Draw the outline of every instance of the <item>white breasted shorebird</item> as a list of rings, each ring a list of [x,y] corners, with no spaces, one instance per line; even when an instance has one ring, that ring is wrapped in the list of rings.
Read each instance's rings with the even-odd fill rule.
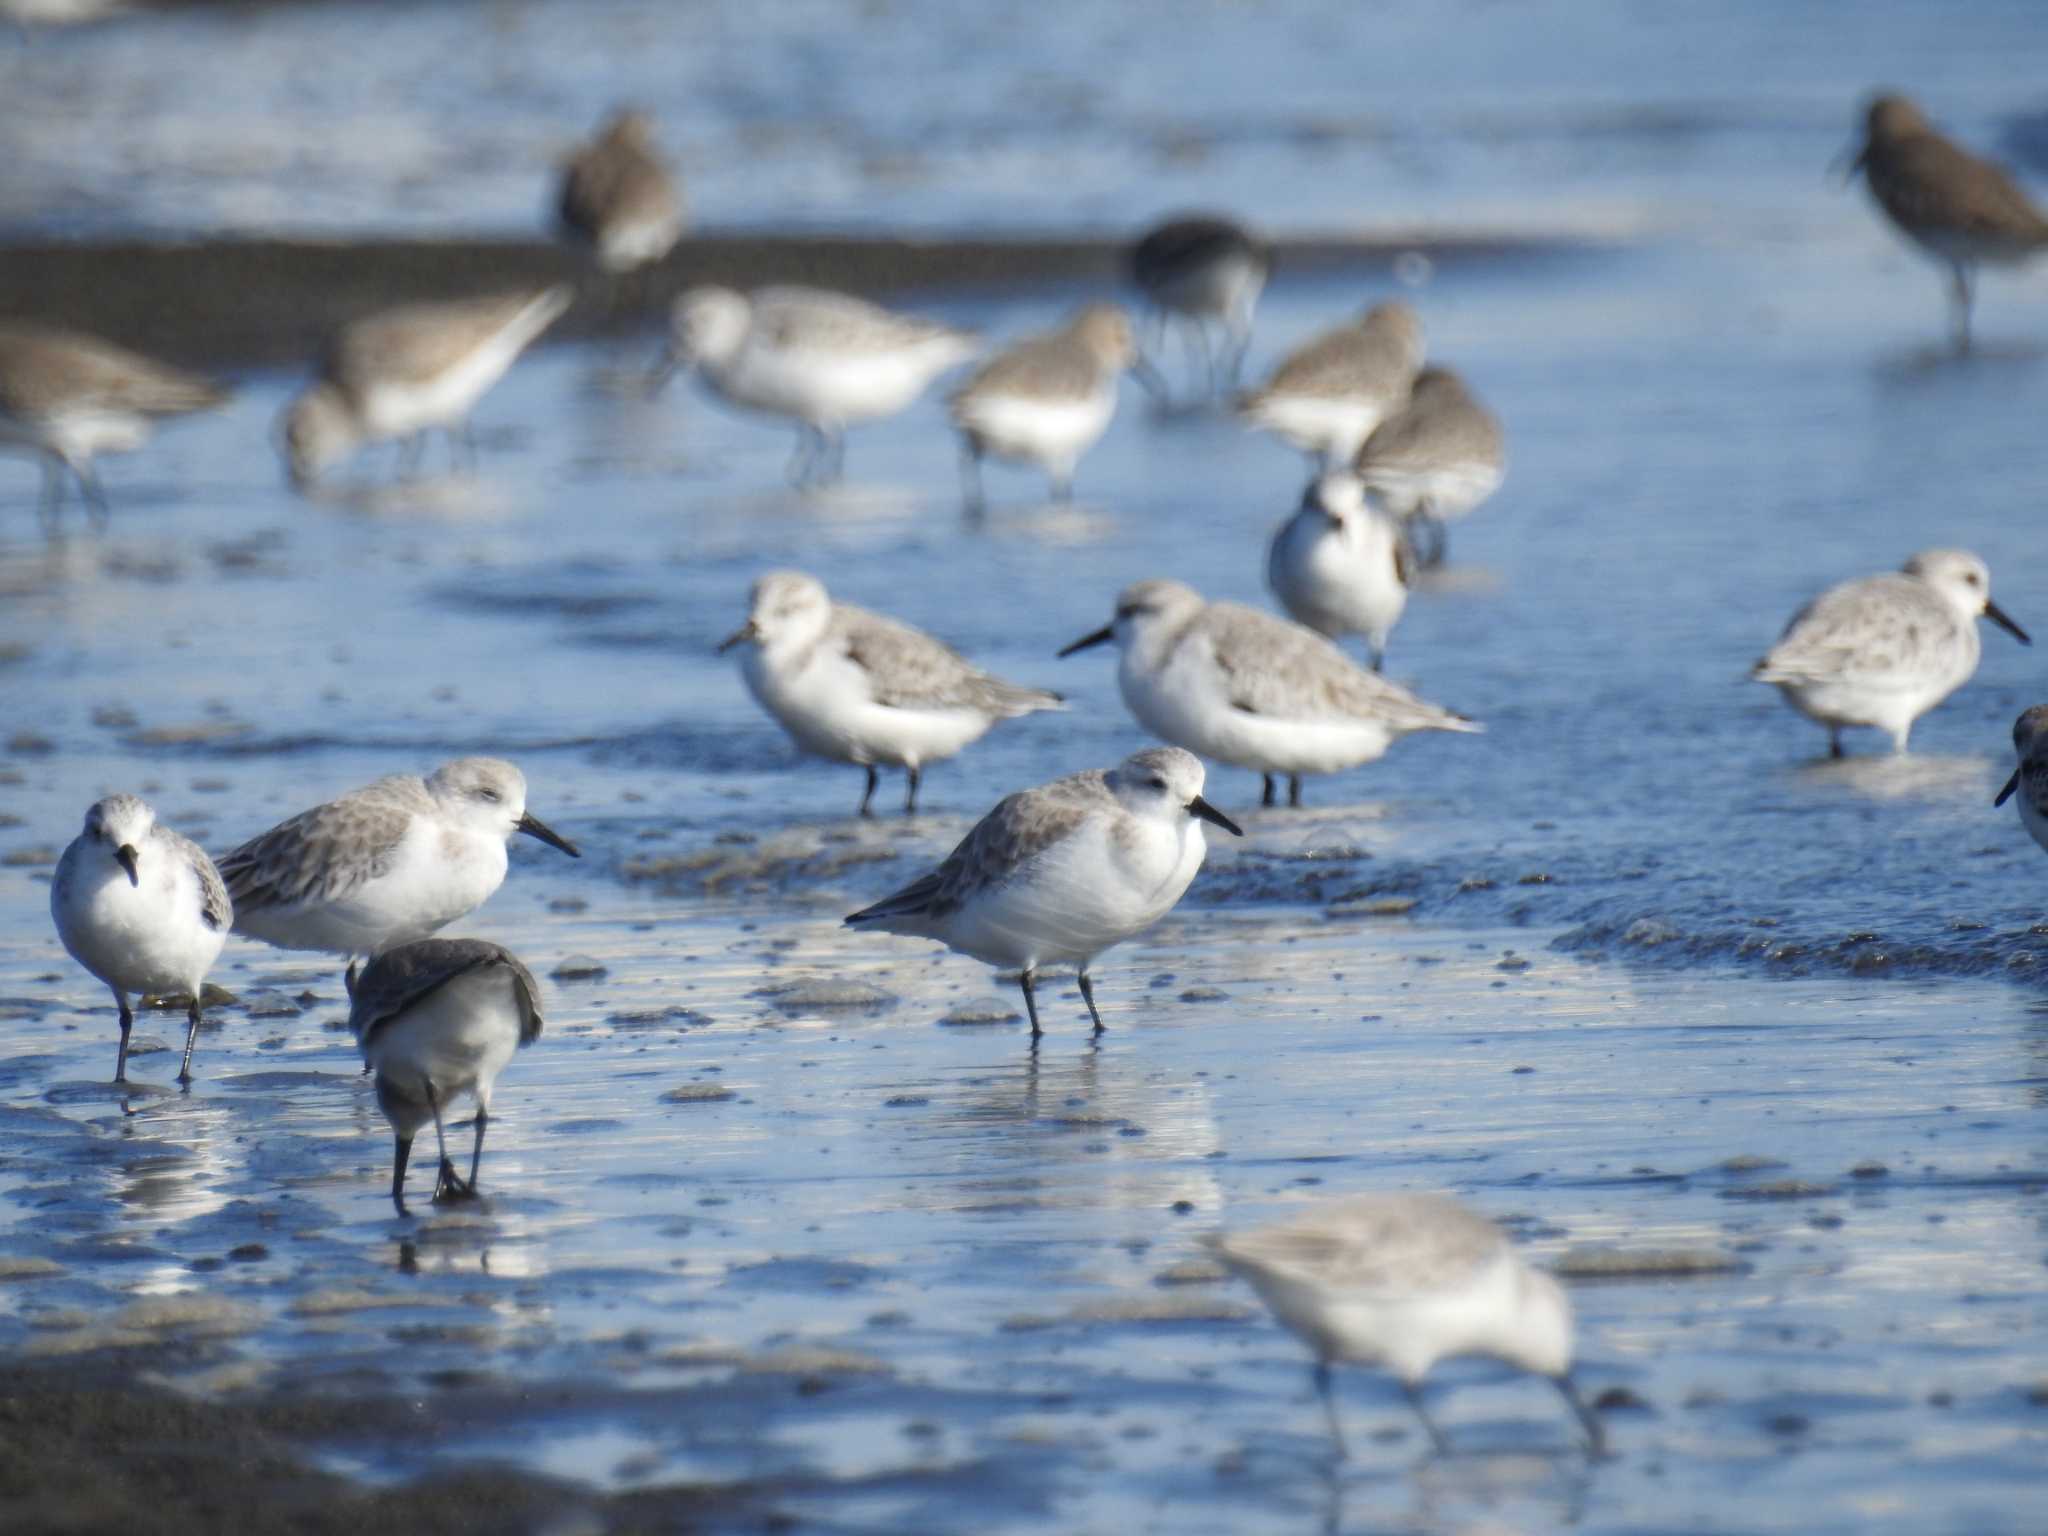
[[[1236,384],[1251,337],[1253,315],[1270,273],[1271,255],[1265,241],[1237,221],[1216,215],[1196,214],[1172,218],[1157,224],[1134,244],[1129,254],[1129,274],[1159,320],[1162,339],[1167,322],[1177,322],[1199,357],[1209,396]],[[1221,331],[1220,353],[1209,337],[1212,324]]]
[[[478,1171],[495,1081],[515,1052],[538,1038],[542,1031],[538,983],[519,960],[498,944],[468,939],[423,939],[387,950],[349,978],[351,1027],[374,1081],[378,1104],[394,1132],[395,1148],[391,1197],[401,1218],[409,1215],[404,1198],[405,1174],[415,1133],[431,1120],[436,1131],[439,1158],[434,1201],[471,1198],[478,1194]],[[445,1145],[444,1109],[463,1093],[475,1100],[473,1153],[467,1180],[459,1177]]]
[[[559,286],[477,299],[407,305],[351,322],[337,333],[319,364],[315,382],[290,405],[282,421],[282,447],[291,481],[302,490],[334,463],[367,441],[402,440],[404,467],[416,467],[429,429],[447,432],[452,449],[458,432],[467,435],[469,414],[482,395],[502,378],[521,352],[570,306],[571,290]]]
[[[1241,828],[1203,799],[1204,769],[1193,755],[1175,748],[1151,748],[1132,755],[1112,770],[1077,773],[1006,797],[977,824],[939,867],[880,902],[846,917],[847,926],[929,938],[992,966],[1018,969],[1034,1044],[1042,1033],[1035,1001],[1035,977],[1042,967],[1073,964],[1097,1036],[1105,1029],[1094,999],[1090,967],[1098,954],[1153,925],[1178,903],[1206,857],[1203,821],[1241,837]]]
[[[943,643],[906,624],[830,598],[821,582],[802,572],[783,570],[764,574],[753,586],[748,621],[719,646],[720,652],[746,644],[742,670],[749,691],[804,752],[867,769],[860,815],[869,815],[879,764],[903,767],[907,772],[906,814],[914,813],[922,766],[950,757],[978,739],[996,722],[1063,706],[1059,695],[1006,682],[974,667]]]
[[[1055,500],[1070,500],[1075,463],[1105,432],[1115,412],[1119,377],[1127,369],[1157,379],[1138,352],[1128,315],[1113,304],[1092,304],[1078,311],[1063,327],[1018,341],[983,363],[950,398],[951,415],[963,437],[966,508],[973,513],[985,506],[980,467],[984,456],[1036,464],[1048,475]]]
[[[1356,475],[1343,471],[1328,473],[1311,484],[1299,509],[1276,529],[1268,550],[1267,583],[1292,618],[1331,639],[1356,632],[1366,638],[1373,670],[1381,670],[1388,637],[1406,607],[1409,584],[1409,554],[1400,523],[1368,497]]]
[[[202,1012],[202,986],[225,941],[234,914],[222,878],[205,852],[188,839],[157,822],[154,809],[135,795],[115,794],[90,807],[79,835],[67,846],[56,867],[50,897],[51,914],[64,948],[87,970],[110,988],[118,1006],[120,1036],[115,1082],[124,1082],[133,1018],[130,995],[188,994],[188,1030],[178,1081],[187,1083]]]
[[[39,513],[47,528],[55,528],[67,473],[78,485],[90,514],[103,526],[108,515],[106,498],[93,462],[99,453],[132,451],[146,443],[157,420],[209,409],[227,400],[229,391],[214,382],[152,360],[93,337],[52,327],[9,321],[0,324],[0,448],[37,454],[45,469]]]
[[[1447,525],[1469,514],[1497,491],[1503,479],[1505,464],[1504,432],[1499,421],[1451,369],[1435,365],[1417,373],[1408,400],[1375,429],[1356,454],[1352,467],[1370,494],[1405,524],[1405,531],[1422,565],[1440,565],[1447,550]],[[1427,530],[1427,544],[1417,535]]]
[[[1263,805],[1275,804],[1275,775],[1289,776],[1289,805],[1300,805],[1301,775],[1338,772],[1376,760],[1401,736],[1424,730],[1478,733],[1484,727],[1359,666],[1328,640],[1303,626],[1233,602],[1209,602],[1180,582],[1156,579],[1135,583],[1118,595],[1113,622],[1061,649],[1060,657],[1113,641],[1121,651],[1118,680],[1127,708],[1149,732],[1197,754],[1263,774]]]
[[[1778,686],[1791,707],[1829,729],[1831,757],[1844,756],[1840,733],[1844,727],[1871,726],[1889,733],[1894,752],[1905,752],[1914,722],[1973,676],[1982,654],[1977,618],[1987,617],[2027,645],[2030,637],[1991,600],[1988,567],[1967,551],[1935,549],[1913,555],[1900,571],[1848,581],[1831,588],[1796,612],[1771,650],[1751,669],[1753,679]]]
[[[1968,349],[1975,276],[1979,265],[2017,265],[2048,249],[2048,220],[2002,167],[1969,151],[1935,129],[1914,102],[1894,92],[1873,96],[1864,109],[1864,139],[1848,169],[1863,172],[1874,200],[1899,232],[1949,267],[1952,334],[1957,350]]]
[[[1355,320],[1318,334],[1285,357],[1264,385],[1246,393],[1238,402],[1238,413],[1249,424],[1278,435],[1327,470],[1346,466],[1375,429],[1406,401],[1424,353],[1423,330],[1415,310],[1403,301],[1391,301],[1373,305]]]
[[[564,166],[557,211],[561,229],[571,238],[590,247],[602,271],[615,275],[661,260],[674,248],[684,229],[684,208],[679,186],[658,155],[651,117],[637,109],[617,112],[596,137],[573,153]]]
[[[1309,1346],[1315,1357],[1314,1379],[1338,1456],[1347,1454],[1335,1399],[1332,1367],[1340,1362],[1384,1369],[1395,1375],[1438,1452],[1449,1450],[1447,1439],[1425,1408],[1421,1385],[1438,1360],[1473,1355],[1494,1357],[1552,1382],[1586,1430],[1592,1455],[1605,1454],[1604,1427],[1573,1384],[1574,1326],[1571,1305],[1554,1277],[1523,1262],[1497,1226],[1442,1194],[1367,1194],[1320,1203],[1296,1216],[1243,1232],[1212,1235],[1206,1244],[1229,1269],[1250,1282],[1279,1322]]]
[[[788,471],[797,484],[838,476],[842,468],[846,428],[899,413],[916,400],[938,376],[973,356],[981,345],[974,335],[921,317],[901,314],[844,294],[803,287],[767,287],[748,296],[723,287],[700,286],[683,293],[673,306],[671,355],[655,387],[679,366],[693,366],[712,390],[734,405],[790,419],[799,427],[799,441]]]
[[[2023,712],[2015,722],[2012,733],[2018,764],[1996,797],[1993,806],[2001,806],[2018,791],[2020,820],[2037,845],[2048,851],[2048,705],[2035,705]]]
[[[291,818],[223,856],[219,868],[235,901],[234,930],[278,947],[361,956],[427,937],[481,905],[500,887],[507,873],[507,845],[513,834],[526,833],[576,858],[579,851],[528,812],[524,777],[514,765],[496,758],[461,758],[442,765],[426,777],[392,775]]]

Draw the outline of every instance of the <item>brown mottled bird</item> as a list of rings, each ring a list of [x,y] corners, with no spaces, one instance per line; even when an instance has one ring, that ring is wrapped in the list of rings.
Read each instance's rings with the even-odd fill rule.
[[[579,149],[566,163],[557,212],[564,232],[594,248],[599,265],[608,273],[620,273],[661,259],[674,247],[684,228],[683,202],[675,180],[656,152],[651,119],[641,111],[627,110],[615,114],[595,140]]]
[[[1865,138],[1849,170],[1863,172],[1875,200],[1902,234],[1951,267],[1952,332],[1959,352],[1970,344],[1970,314],[1976,268],[1983,263],[2014,266],[2048,247],[2048,222],[2004,168],[1969,151],[1934,129],[1920,109],[1901,94],[1883,93],[1871,98],[1865,112]]]
[[[46,526],[53,528],[62,500],[65,471],[76,481],[95,520],[104,526],[108,506],[92,461],[99,452],[136,450],[148,440],[155,419],[200,411],[223,403],[230,393],[222,386],[87,335],[47,326],[11,322],[0,325],[0,447],[38,454],[45,468],[40,512]]]

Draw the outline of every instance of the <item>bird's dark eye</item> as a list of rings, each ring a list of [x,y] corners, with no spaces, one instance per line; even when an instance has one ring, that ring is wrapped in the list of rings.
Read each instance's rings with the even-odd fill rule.
[[[491,803],[498,803],[501,799],[501,795],[496,789],[484,788],[479,791],[480,798]]]
[[[1148,781],[1151,788],[1158,791],[1165,791],[1168,786],[1166,780],[1162,777],[1158,776],[1154,776]]]

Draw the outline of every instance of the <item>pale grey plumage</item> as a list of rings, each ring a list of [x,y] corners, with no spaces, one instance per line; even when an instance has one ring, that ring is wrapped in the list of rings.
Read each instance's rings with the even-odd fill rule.
[[[1924,582],[1896,571],[1835,586],[1803,606],[1787,624],[1778,642],[1753,668],[1753,677],[1766,682],[1801,681],[1880,680],[1903,687],[1934,679],[1949,669],[1956,641],[1965,626]]]
[[[1500,1228],[1449,1197],[1430,1193],[1365,1194],[1320,1204],[1296,1216],[1245,1232],[1209,1234],[1202,1241],[1225,1263],[1239,1272],[1262,1271],[1316,1285],[1370,1293],[1418,1294],[1454,1289],[1511,1250]]]
[[[111,410],[151,416],[171,416],[199,411],[222,403],[229,393],[218,384],[87,335],[47,326],[9,322],[0,325],[0,414],[30,420],[69,410]]]
[[[1423,729],[1473,730],[1465,716],[1419,698],[1401,685],[1361,667],[1329,640],[1302,626],[1234,602],[1220,601],[1208,603],[1173,643],[1176,647],[1198,636],[1211,646],[1232,706],[1249,713],[1303,721],[1330,718],[1368,718],[1384,722],[1398,733]]]
[[[415,815],[433,815],[436,806],[419,776],[392,775],[294,816],[222,856],[219,865],[235,903],[246,910],[328,901],[389,872],[393,858]]]
[[[381,311],[345,325],[335,334],[317,366],[318,377],[338,390],[353,410],[363,410],[373,389],[387,383],[427,385],[505,332],[524,312],[560,293],[566,303],[566,290],[551,288],[519,290],[471,299],[408,304]]]
[[[383,952],[350,978],[350,1027],[359,1045],[367,1050],[380,1030],[441,987],[473,971],[500,966],[510,974],[521,1013],[520,1046],[529,1045],[543,1033],[539,985],[529,969],[505,948],[489,941],[467,938],[418,941]]]
[[[1504,458],[1504,434],[1498,419],[1475,398],[1460,377],[1450,369],[1438,366],[1418,372],[1406,403],[1377,428],[1361,449],[1355,465],[1370,487],[1378,474],[1389,472],[1423,473],[1471,463],[1499,467]]]
[[[1412,307],[1398,300],[1376,305],[1354,321],[1319,334],[1286,356],[1263,387],[1249,393],[1246,404],[1254,406],[1267,397],[1283,395],[1333,398],[1368,397],[1383,401],[1389,409],[1407,396],[1421,359],[1421,322]]]
[[[848,657],[868,674],[876,703],[903,708],[967,708],[1005,719],[1059,706],[1063,699],[1057,694],[1007,682],[973,666],[941,641],[903,622],[834,600],[830,625],[820,644],[840,644]]]
[[[651,121],[640,111],[617,112],[597,138],[577,151],[565,166],[558,208],[559,222],[569,234],[592,245],[607,268],[617,271],[658,259],[674,246],[683,226],[682,196],[675,180],[656,152]]]

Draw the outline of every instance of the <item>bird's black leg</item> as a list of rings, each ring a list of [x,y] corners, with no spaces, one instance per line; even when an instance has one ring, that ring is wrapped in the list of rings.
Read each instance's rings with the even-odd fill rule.
[[[84,495],[89,517],[95,528],[103,532],[110,526],[110,509],[97,471],[89,460],[82,460],[74,470]]]
[[[478,1188],[478,1173],[482,1148],[489,1118],[487,1110],[479,1103],[474,1120],[474,1137],[470,1175],[468,1181],[469,1192],[475,1194]]]
[[[120,1038],[117,1059],[117,1069],[114,1081],[118,1083],[127,1083],[126,1068],[133,1022],[133,1013],[125,997],[116,992],[119,1015]]]
[[[1450,1444],[1443,1432],[1427,1412],[1420,1383],[1411,1381],[1403,1383],[1405,1396],[1429,1435],[1433,1449],[1439,1454],[1447,1454],[1450,1450]]]
[[[1042,1033],[1036,1009],[1033,974],[1029,969],[1020,973],[1020,984],[1026,1004],[1031,1030],[1031,1038],[1035,1045]]]
[[[1106,1027],[1101,1018],[1094,999],[1092,979],[1086,970],[1082,968],[1077,977],[1079,988],[1092,1019],[1094,1036],[1098,1036],[1104,1032]]]
[[[1073,497],[1072,471],[1068,470],[1052,477],[1051,486],[1052,499],[1056,504],[1063,505],[1071,504]]]
[[[962,460],[963,512],[970,517],[978,518],[986,512],[986,500],[981,468],[981,452],[972,437],[963,438]]]
[[[199,989],[202,983],[195,987],[194,995],[188,1009],[188,1031],[178,1081],[183,1084],[189,1084],[192,1080],[190,1068],[197,1036],[202,1020],[202,1011]]]
[[[817,429],[806,423],[799,427],[796,447],[786,468],[786,475],[792,485],[800,487],[810,483],[812,470],[817,458],[820,439]]]
[[[1297,774],[1289,775],[1289,786],[1288,803],[1291,808],[1298,808],[1302,805],[1301,792],[1301,776]]]
[[[877,769],[871,764],[865,765],[866,783],[864,792],[858,811],[859,816],[866,818],[872,815],[871,802],[879,781]]]
[[[421,466],[425,451],[425,433],[421,430],[405,438],[400,445],[399,475],[401,479],[409,480],[415,477]]]
[[[1973,275],[1966,263],[1952,263],[1951,293],[1952,313],[1952,332],[1957,353],[1967,353],[1971,347],[1970,327],[1973,298]]]
[[[470,1192],[469,1187],[461,1180],[447,1152],[444,1129],[438,1097],[430,1080],[425,1086],[436,1129],[439,1154],[439,1165],[433,1198],[435,1202],[466,1197]]]
[[[1313,1381],[1325,1412],[1327,1424],[1337,1459],[1342,1460],[1348,1458],[1348,1446],[1343,1432],[1335,1395],[1333,1372],[1328,1358],[1319,1358],[1313,1368]]]
[[[1550,1378],[1570,1407],[1587,1433],[1589,1454],[1597,1459],[1606,1455],[1606,1439],[1604,1425],[1593,1409],[1583,1398],[1570,1375],[1566,1373]]]
[[[836,484],[844,479],[844,467],[846,440],[844,431],[835,431],[827,435],[830,451],[830,455],[827,473],[829,479]]]
[[[61,459],[46,453],[43,457],[43,482],[38,504],[38,518],[46,536],[55,536],[59,531],[65,479],[67,468]]]
[[[391,1197],[400,1218],[410,1218],[403,1196],[404,1180],[412,1145],[411,1137],[400,1136],[395,1138],[394,1168],[391,1192]]]
[[[916,811],[916,804],[921,778],[920,768],[915,764],[907,766],[907,791],[904,811],[906,815],[914,815]]]
[[[1831,759],[1841,759],[1846,755],[1841,738],[1840,727],[1830,727],[1830,742],[1829,755]]]
[[[1275,781],[1273,775],[1269,773],[1262,775],[1263,785],[1263,791],[1261,803],[1263,807],[1270,808],[1276,805],[1277,801]]]

